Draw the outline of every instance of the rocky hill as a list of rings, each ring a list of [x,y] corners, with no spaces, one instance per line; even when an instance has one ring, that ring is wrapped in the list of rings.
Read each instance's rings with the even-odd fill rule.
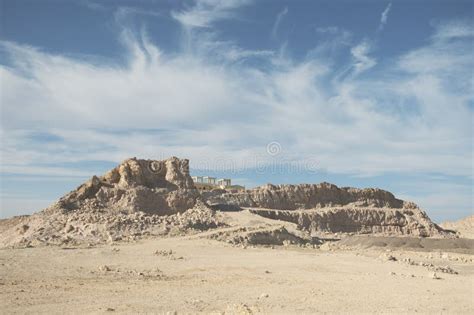
[[[164,161],[154,160],[141,160],[134,158],[126,160],[118,166],[100,177],[94,176],[87,182],[63,197],[51,208],[62,210],[66,212],[81,209],[100,209],[117,210],[130,212],[141,211],[146,213],[163,215],[181,212],[193,207],[199,194],[189,174],[189,160],[173,157]]]
[[[293,185],[267,185],[244,191],[229,191],[218,189],[200,194],[189,175],[189,161],[173,157],[166,160],[143,160],[134,158],[126,160],[102,176],[94,176],[88,181],[63,197],[46,209],[30,216],[24,216],[0,221],[0,246],[32,246],[48,244],[90,244],[128,240],[149,236],[158,236],[195,233],[228,226],[229,220],[228,210],[236,211],[245,210],[253,217],[271,219],[258,228],[258,235],[268,235],[281,239],[304,239],[300,236],[288,236],[288,224],[306,235],[317,235],[322,233],[375,234],[398,236],[445,237],[449,234],[431,221],[427,215],[413,203],[397,199],[389,192],[377,189],[340,188],[330,183]],[[244,231],[249,234],[247,223],[238,221],[234,219],[232,231]],[[265,231],[269,221],[273,231]],[[234,235],[231,239],[242,239],[241,235]],[[247,239],[256,239],[247,234]]]
[[[69,245],[80,244],[92,244],[122,240],[131,240],[145,236],[179,234],[205,230],[223,225],[219,220],[219,216],[204,203],[199,200],[200,196],[189,174],[189,161],[173,157],[166,160],[143,160],[134,158],[126,160],[102,176],[94,176],[88,181],[63,197],[46,209],[30,216],[23,216],[0,221],[0,247],[9,246],[34,246],[44,244]]]

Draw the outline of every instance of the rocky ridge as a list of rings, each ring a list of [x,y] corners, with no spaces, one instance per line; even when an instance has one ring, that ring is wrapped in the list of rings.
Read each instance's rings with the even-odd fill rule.
[[[253,207],[284,210],[309,209],[339,206],[368,207],[385,208],[397,208],[416,209],[418,208],[414,203],[401,200],[396,198],[390,192],[376,188],[356,189],[358,188],[344,187],[340,188],[333,184],[324,182],[319,184],[277,185],[269,184],[252,189],[243,191],[236,191],[216,190],[204,193],[203,196],[209,204],[216,206],[223,205],[233,205],[239,207]]]
[[[441,236],[447,235],[444,230],[431,221],[425,212],[412,202],[404,201],[396,198],[390,192],[376,188],[359,189],[348,187],[341,188],[329,183],[321,183],[319,184],[282,185],[273,185],[269,184],[246,191],[234,191],[216,190],[202,194],[204,198],[214,209],[233,207],[234,211],[243,208],[249,209],[252,213],[272,219],[296,223],[300,229],[312,233],[352,233],[363,234],[408,235],[420,237]]]
[[[330,183],[291,185],[267,185],[244,191],[230,191],[218,189],[200,194],[189,175],[189,161],[173,157],[166,160],[154,160],[128,159],[102,176],[94,176],[88,181],[63,197],[46,209],[33,215],[0,220],[0,247],[11,246],[64,245],[93,244],[123,240],[133,240],[141,237],[189,234],[227,226],[225,218],[227,211],[247,209],[250,215],[271,220],[271,228],[246,230],[248,221],[237,223],[236,233],[225,234],[232,242],[279,244],[285,241],[296,241],[303,238],[296,232],[289,232],[287,223],[293,224],[296,229],[309,235],[321,233],[376,234],[397,236],[444,237],[450,235],[431,221],[427,215],[413,203],[397,199],[389,192],[379,189],[340,188]]]

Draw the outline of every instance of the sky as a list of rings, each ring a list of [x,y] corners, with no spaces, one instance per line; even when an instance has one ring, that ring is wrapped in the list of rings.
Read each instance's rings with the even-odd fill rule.
[[[0,111],[1,218],[31,213],[47,206],[95,174],[100,175],[129,157],[163,159],[172,156],[190,159],[191,174],[227,177],[248,188],[267,183],[285,184],[331,182],[340,186],[377,187],[391,191],[397,197],[415,202],[437,222],[459,219],[473,213],[474,23],[474,2],[461,0],[337,1],[201,0],[188,1],[160,0],[114,1],[0,0]]]

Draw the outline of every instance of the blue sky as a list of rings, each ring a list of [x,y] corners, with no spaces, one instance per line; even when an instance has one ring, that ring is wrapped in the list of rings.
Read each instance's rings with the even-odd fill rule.
[[[143,1],[21,1],[0,0],[1,184],[1,218],[40,210],[96,173],[100,175],[127,157],[166,158],[173,155],[190,159],[193,175],[208,174],[233,178],[235,182],[251,187],[266,183],[314,183],[329,181],[341,186],[378,187],[392,191],[398,197],[414,201],[437,221],[459,218],[471,214],[473,207],[473,64],[474,26],[472,1],[253,1],[249,0]]]

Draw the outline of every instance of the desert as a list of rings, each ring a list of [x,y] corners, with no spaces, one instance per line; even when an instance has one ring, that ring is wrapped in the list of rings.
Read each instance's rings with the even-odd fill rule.
[[[432,222],[426,214],[413,203],[400,200],[388,192],[375,189],[342,188],[326,183],[311,185],[268,185],[253,189],[236,191],[221,189],[203,192],[196,189],[189,173],[189,161],[173,157],[163,161],[129,159],[102,176],[95,176],[44,210],[29,216],[16,217],[0,221],[2,308],[5,313],[158,313],[170,314],[193,313],[238,314],[283,313],[428,313],[439,312],[463,314],[473,313],[474,240],[456,231],[453,222],[447,230]]]
[[[364,314],[474,314],[474,0],[0,0],[0,314]]]

